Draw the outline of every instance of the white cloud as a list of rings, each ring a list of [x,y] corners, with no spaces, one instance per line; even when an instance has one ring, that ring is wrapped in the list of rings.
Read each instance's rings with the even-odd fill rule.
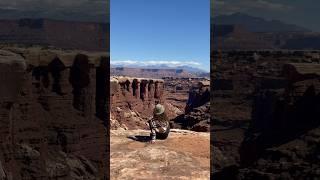
[[[127,60],[119,61],[113,61],[111,60],[110,64],[113,65],[133,65],[138,64],[138,61]]]
[[[112,60],[111,59],[110,64],[116,66],[122,65],[120,66],[158,66],[165,65],[169,67],[187,66],[197,66],[197,67],[201,66],[201,64],[195,61],[176,61],[158,60],[160,61],[154,60],[145,61],[127,60]]]

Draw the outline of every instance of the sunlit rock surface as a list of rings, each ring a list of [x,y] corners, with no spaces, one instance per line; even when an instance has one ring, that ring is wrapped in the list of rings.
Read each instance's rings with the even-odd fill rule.
[[[202,133],[184,130],[172,129],[167,140],[157,140],[155,144],[150,144],[148,140],[150,132],[143,130],[111,130],[111,167],[111,179],[200,179],[210,179],[209,175],[210,173],[210,137],[209,133]]]

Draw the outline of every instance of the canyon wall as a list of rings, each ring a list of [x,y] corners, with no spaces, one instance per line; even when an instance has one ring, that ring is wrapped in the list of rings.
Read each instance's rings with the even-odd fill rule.
[[[158,79],[140,78],[120,76],[113,76],[111,79],[111,92],[110,96],[111,106],[111,128],[114,129],[122,128],[127,129],[148,129],[147,120],[153,116],[153,110],[157,102],[165,105],[166,113],[170,121],[171,127],[176,128],[183,128],[198,131],[209,131],[209,116],[210,104],[209,100],[210,94],[210,81],[204,78],[170,78]]]
[[[0,52],[0,68],[2,83],[0,90],[0,118],[1,122],[0,161],[0,178],[17,179],[76,179],[81,177],[88,179],[102,179],[108,176],[108,131],[107,127],[108,121],[106,117],[108,104],[107,99],[109,82],[107,74],[109,69],[109,56],[104,53],[91,53],[76,51],[43,50],[32,48],[27,49],[11,48],[3,48]],[[102,68],[105,73],[101,73]]]
[[[319,172],[313,170],[319,168],[319,163],[314,160],[319,154],[317,142],[319,138],[319,81],[319,51],[215,51],[211,55],[212,76],[213,80],[211,104],[212,126],[213,135],[212,177],[219,179],[244,179],[248,177],[254,179],[295,179],[319,177]]]
[[[205,79],[196,81],[199,83],[192,84],[188,91],[188,97],[184,107],[184,113],[174,118],[172,123],[170,124],[175,128],[179,128],[186,129],[194,131],[203,132],[210,132],[210,80]]]
[[[153,115],[153,110],[157,102],[158,103],[164,103],[164,80],[160,79],[139,78],[118,76],[115,76],[110,79],[111,93],[110,91],[111,111],[111,128],[114,129],[118,127],[122,127],[126,129],[147,128],[145,122],[147,122],[147,119]]]

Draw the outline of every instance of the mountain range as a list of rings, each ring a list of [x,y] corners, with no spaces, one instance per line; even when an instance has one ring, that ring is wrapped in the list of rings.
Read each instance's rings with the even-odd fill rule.
[[[252,16],[244,13],[233,13],[235,14],[227,15],[222,15],[216,16],[211,18],[211,24],[220,25],[240,25],[244,26],[251,32],[309,32],[310,30],[306,28],[298,26],[293,24],[289,24],[278,20],[267,20],[263,18],[257,17]]]
[[[192,67],[188,65],[181,65],[173,66],[164,64],[160,64],[158,65],[111,65],[112,68],[120,67],[133,68],[150,69],[181,69],[185,70],[189,72],[196,73],[204,73],[208,72],[204,70],[196,67]]]
[[[62,9],[49,8],[45,9],[41,9],[41,8],[36,10],[34,9],[8,9],[0,8],[0,19],[8,19],[13,20],[29,18],[30,19],[50,19],[66,21],[89,22],[105,23],[109,23],[109,12],[107,6],[103,12],[103,13],[99,12],[95,12],[95,11],[91,9],[87,10],[83,9],[82,10]],[[102,7],[98,9],[101,11]]]
[[[46,47],[47,46],[52,46],[56,48],[69,49],[75,49],[91,51],[109,51],[109,24],[107,23],[86,22],[72,21],[68,21],[45,19],[35,19],[23,18],[25,19],[11,20],[0,20],[0,44],[16,44],[29,46],[38,45]]]
[[[168,76],[175,77],[209,77],[209,72],[206,71],[196,67],[192,67],[187,65],[176,66],[174,67],[164,64],[161,64],[157,65],[111,65],[111,75],[118,75],[144,77],[157,77],[159,78]]]
[[[284,49],[299,50],[306,49],[311,50],[316,50],[320,49],[320,33],[312,31],[306,28],[276,20],[267,20],[263,18],[251,16],[243,13],[236,13],[229,15],[220,15],[211,18],[211,37],[214,37],[211,43],[211,47],[216,50],[218,49],[229,50],[242,50],[275,49]]]

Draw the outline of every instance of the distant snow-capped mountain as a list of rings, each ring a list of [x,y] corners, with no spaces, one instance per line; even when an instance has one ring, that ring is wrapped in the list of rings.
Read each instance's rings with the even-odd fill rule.
[[[186,65],[180,65],[176,66],[163,64],[156,65],[152,65],[134,64],[126,64],[122,65],[118,64],[114,65],[115,64],[111,64],[111,68],[122,67],[132,68],[149,69],[180,69],[186,71],[190,73],[208,73],[208,72],[204,70],[199,68]]]
[[[111,74],[114,75],[126,75],[131,76],[152,77],[163,77],[167,76],[178,77],[208,77],[209,79],[210,75],[209,72],[206,71],[196,67],[192,67],[187,65],[179,65],[175,66],[166,64],[151,65],[137,64],[112,64],[111,62]]]

